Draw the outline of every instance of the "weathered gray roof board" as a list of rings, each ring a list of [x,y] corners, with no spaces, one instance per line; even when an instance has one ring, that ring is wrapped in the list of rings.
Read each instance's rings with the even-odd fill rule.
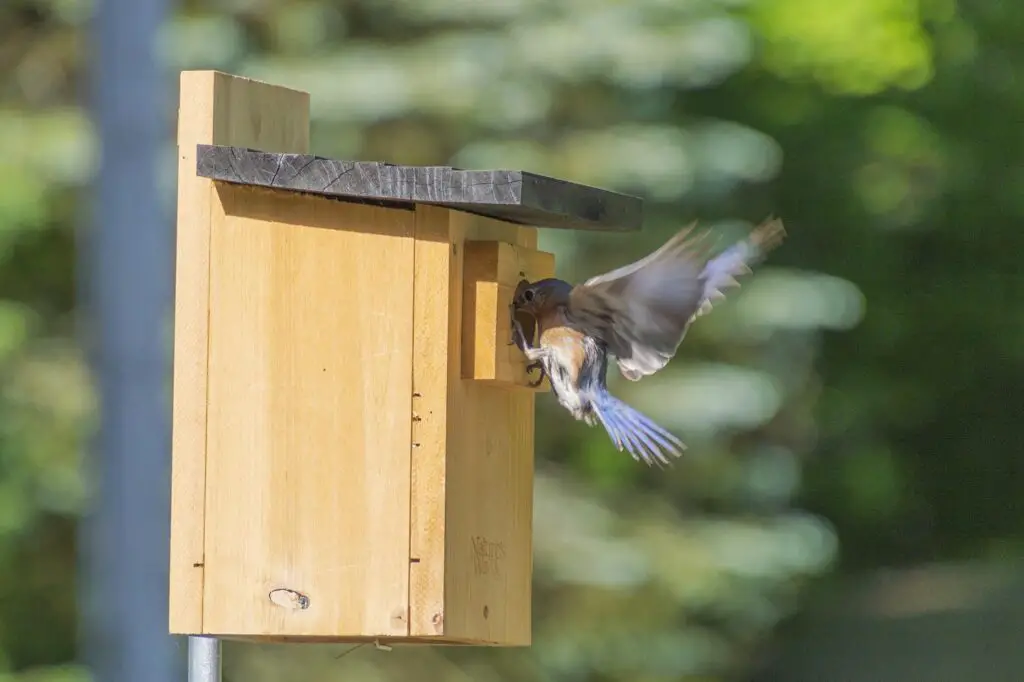
[[[403,166],[384,163],[336,160],[310,155],[264,152],[251,149],[199,144],[197,148],[197,175],[219,181],[323,195],[342,199],[434,204],[458,209],[516,223],[540,227],[584,230],[633,231],[642,229],[643,203],[641,198],[521,171],[497,170],[462,170],[441,166]]]

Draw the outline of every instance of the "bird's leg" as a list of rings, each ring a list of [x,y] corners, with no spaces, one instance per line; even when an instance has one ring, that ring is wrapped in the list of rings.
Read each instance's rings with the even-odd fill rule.
[[[541,360],[544,354],[543,349],[530,346],[525,337],[525,333],[519,320],[515,318],[514,312],[511,319],[512,335],[513,341],[530,362],[525,368],[528,374],[532,373],[535,369],[539,371],[539,375],[537,379],[529,382],[530,387],[537,387],[542,383],[545,377],[545,372],[543,364]]]
[[[527,339],[521,322],[512,313],[510,324],[512,332],[512,341],[528,359],[532,361],[538,359],[538,357],[531,356],[531,352],[535,355],[541,350],[532,347]]]

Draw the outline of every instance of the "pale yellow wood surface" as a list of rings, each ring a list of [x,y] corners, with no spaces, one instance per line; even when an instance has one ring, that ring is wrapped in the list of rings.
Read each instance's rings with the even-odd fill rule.
[[[211,71],[186,71],[181,74],[178,125],[178,192],[172,438],[172,482],[169,602],[169,630],[174,633],[198,633],[203,631],[204,527],[207,395],[207,366],[210,226],[211,206],[216,200],[211,181],[196,176],[196,143],[254,147],[270,151],[307,152],[309,147],[309,96],[305,93]]]
[[[555,267],[553,254],[506,242],[494,241],[466,241],[465,246],[465,259],[463,283],[462,378],[480,381],[487,381],[505,387],[544,391],[550,388],[547,379],[534,389],[528,385],[538,376],[527,374],[525,357],[515,345],[510,344],[511,334],[509,307],[518,282],[523,278],[531,282],[554,276]]]
[[[418,205],[415,312],[417,332],[414,357],[414,407],[420,419],[414,426],[414,440],[422,440],[421,447],[413,449],[412,532],[410,590],[412,636],[443,636],[455,640],[512,645],[529,644],[531,610],[534,394],[461,379],[464,243],[467,239],[504,241],[535,250],[537,230],[454,211]]]
[[[405,635],[408,630],[414,213],[261,189],[217,185],[223,210],[213,214],[211,277],[206,559],[204,630],[209,633],[286,636]],[[269,599],[269,592],[283,587],[309,597],[308,609],[283,608]]]
[[[423,636],[443,634],[444,598],[444,561],[447,434],[449,415],[459,407],[450,400],[448,388],[450,377],[449,357],[458,357],[460,313],[449,298],[449,291],[459,288],[461,271],[456,268],[458,244],[452,242],[448,208],[417,204],[414,285],[413,442],[417,445],[412,452],[410,541],[410,635]]]
[[[470,639],[459,639],[439,636],[431,637],[391,636],[325,636],[309,635],[305,636],[246,635],[222,634],[217,638],[227,640],[261,644],[349,644],[372,645],[376,644],[387,645],[452,646],[481,645],[481,643]]]
[[[414,213],[223,184],[216,187],[224,210],[213,215],[211,279],[209,458],[207,473],[206,590],[203,625],[207,633],[284,636],[399,635],[408,634]],[[270,590],[291,589],[310,598],[306,609],[286,609],[268,599]]]

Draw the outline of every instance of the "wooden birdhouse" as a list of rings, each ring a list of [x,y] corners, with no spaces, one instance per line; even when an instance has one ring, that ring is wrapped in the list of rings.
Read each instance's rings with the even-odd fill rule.
[[[216,72],[182,73],[178,133],[179,160],[173,408],[173,469],[170,584],[170,632],[266,641],[383,641],[525,646],[531,642],[532,506],[535,390],[529,388],[522,355],[510,342],[508,303],[518,280],[553,276],[554,256],[537,250],[537,227],[619,230],[639,229],[639,199],[523,172],[478,171],[331,160],[309,154],[309,96],[304,93]]]

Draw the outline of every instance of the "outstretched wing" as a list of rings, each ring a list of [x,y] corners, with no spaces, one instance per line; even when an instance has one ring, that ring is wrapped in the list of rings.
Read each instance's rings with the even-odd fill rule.
[[[570,294],[568,310],[571,320],[608,344],[624,377],[634,381],[660,370],[673,357],[693,320],[709,311],[715,301],[724,297],[722,289],[737,285],[736,277],[750,272],[751,265],[781,241],[785,233],[781,221],[774,218],[756,228],[748,238],[708,260],[709,245],[706,233],[694,234],[693,224],[683,229],[656,251],[640,260],[589,280],[573,289]]]

